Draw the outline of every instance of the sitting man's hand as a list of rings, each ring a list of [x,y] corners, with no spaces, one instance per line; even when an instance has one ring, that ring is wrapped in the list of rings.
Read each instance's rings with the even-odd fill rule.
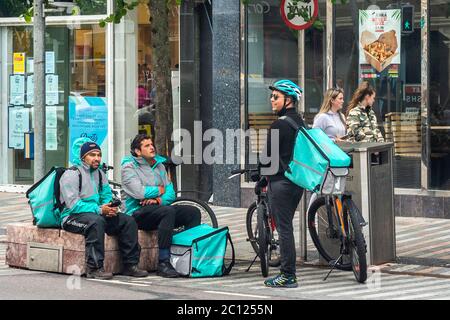
[[[106,205],[101,206],[101,213],[106,217],[112,217],[116,216],[119,208],[117,207],[110,207],[109,204],[104,204]]]
[[[140,202],[141,206],[152,205],[158,205],[159,203],[160,202],[156,199],[145,199]]]

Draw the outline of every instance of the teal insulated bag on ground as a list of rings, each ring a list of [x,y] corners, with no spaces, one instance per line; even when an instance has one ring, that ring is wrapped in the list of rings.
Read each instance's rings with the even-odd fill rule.
[[[214,228],[206,224],[203,224],[181,232],[173,236],[172,243],[170,250],[170,261],[175,270],[181,275],[194,278],[201,277],[215,277],[229,274],[235,262],[235,256],[234,247],[230,237],[228,227],[218,228]],[[225,266],[225,258],[227,243],[229,240],[232,251],[232,258],[229,266]]]
[[[60,215],[65,206],[60,201],[60,187],[59,182],[62,175],[67,169],[63,167],[52,167],[50,171],[40,180],[30,187],[30,188],[26,193],[33,217],[33,224],[42,228],[60,228]],[[79,170],[74,167],[69,170]],[[81,174],[80,177],[80,191],[81,189]]]
[[[291,181],[297,185],[313,192],[324,194],[339,194],[345,192],[345,183],[348,173],[348,169],[351,163],[351,158],[319,128],[309,129],[298,126],[295,121],[288,117],[280,117],[287,122],[297,131],[292,158],[285,172],[285,176]]]

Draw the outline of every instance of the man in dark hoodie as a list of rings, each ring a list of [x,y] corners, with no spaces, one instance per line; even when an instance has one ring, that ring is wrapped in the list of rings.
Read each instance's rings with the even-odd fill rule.
[[[72,147],[75,165],[74,170],[66,170],[60,179],[61,201],[65,207],[61,215],[61,225],[64,230],[84,235],[86,240],[86,276],[90,278],[103,279],[111,279],[113,274],[105,272],[103,264],[104,260],[104,243],[105,233],[118,236],[120,250],[123,266],[122,274],[135,277],[144,277],[149,274],[145,271],[137,268],[140,255],[140,247],[138,243],[138,228],[133,218],[119,212],[117,207],[110,206],[112,199],[112,193],[106,175],[99,168],[101,161],[101,149],[96,143],[85,138],[80,138],[75,141]],[[81,190],[80,187],[80,174],[81,176]]]
[[[174,228],[183,227],[188,229],[200,224],[201,216],[200,210],[192,206],[180,205],[170,206],[176,197],[172,182],[168,178],[164,163],[166,158],[157,155],[151,138],[144,134],[139,134],[132,140],[130,151],[132,155],[124,158],[122,162],[122,187],[125,194],[125,201],[123,211],[135,219],[140,230],[158,230],[159,261],[157,275],[165,277],[177,277],[178,275],[170,263],[170,247]]]

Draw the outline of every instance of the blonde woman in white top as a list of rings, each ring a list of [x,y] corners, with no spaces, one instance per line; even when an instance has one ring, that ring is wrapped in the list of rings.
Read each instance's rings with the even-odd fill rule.
[[[341,138],[346,137],[346,121],[344,116],[341,111],[343,106],[344,100],[343,90],[339,88],[333,88],[327,90],[324,95],[324,100],[322,104],[321,108],[319,112],[314,119],[313,128],[319,128],[323,130],[332,140],[336,142],[345,140]]]

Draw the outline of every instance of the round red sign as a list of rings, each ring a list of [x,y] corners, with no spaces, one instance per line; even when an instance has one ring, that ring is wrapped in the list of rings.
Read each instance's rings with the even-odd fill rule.
[[[306,29],[310,27],[318,16],[318,0],[283,0],[280,7],[281,15],[283,19],[287,26],[293,29],[300,30]],[[312,17],[305,20],[304,13],[306,13],[308,17]]]

